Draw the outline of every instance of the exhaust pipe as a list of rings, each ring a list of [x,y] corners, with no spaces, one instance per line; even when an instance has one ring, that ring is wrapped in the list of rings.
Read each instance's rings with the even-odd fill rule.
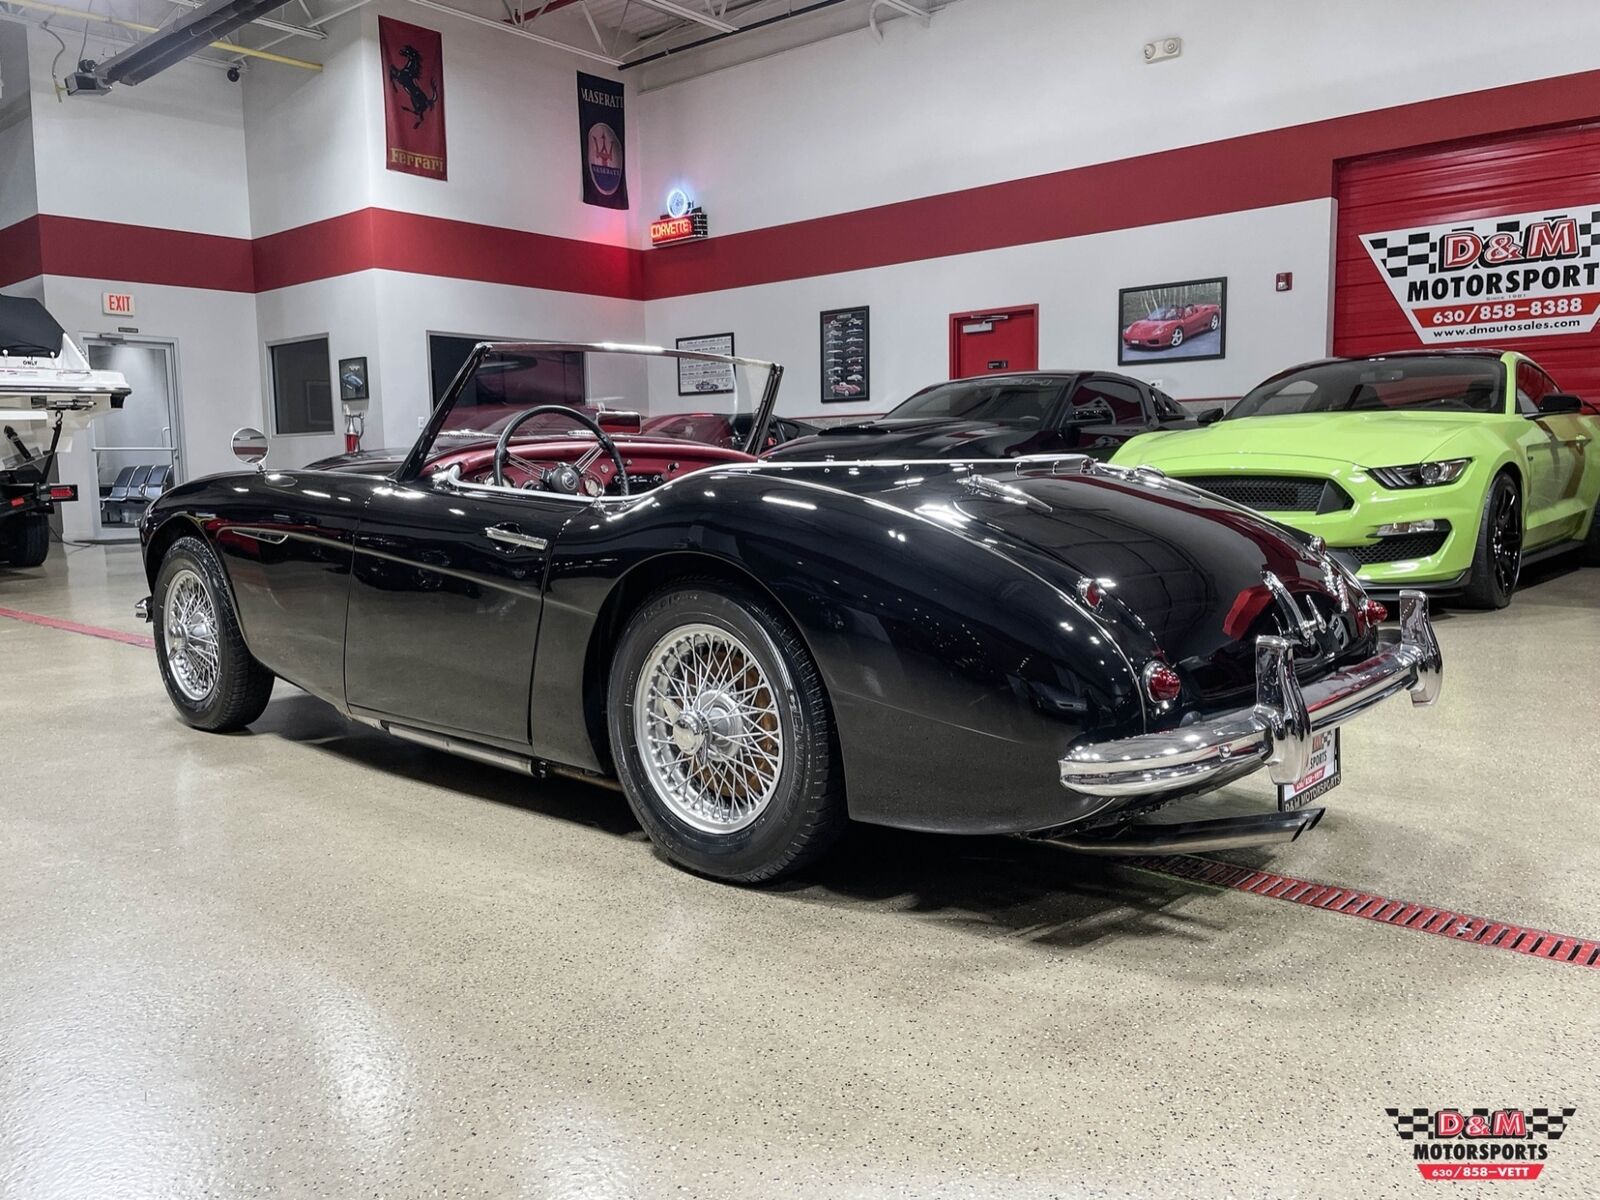
[[[1183,854],[1289,843],[1316,826],[1326,810],[1322,807],[1301,810],[1175,823],[1131,823],[1100,837],[1049,837],[1050,842],[1081,853],[1122,856]]]

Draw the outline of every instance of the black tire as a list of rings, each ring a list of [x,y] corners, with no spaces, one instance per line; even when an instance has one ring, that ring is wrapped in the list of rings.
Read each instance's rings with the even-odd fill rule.
[[[1182,327],[1180,326],[1174,329],[1170,339],[1170,348],[1177,348],[1183,344],[1185,337]]]
[[[1581,561],[1588,566],[1600,566],[1600,500],[1597,500],[1594,513],[1592,517],[1589,530],[1581,551]]]
[[[244,641],[221,568],[211,550],[199,538],[186,536],[173,543],[161,561],[151,603],[158,666],[169,696],[182,721],[196,728],[213,732],[233,732],[244,728],[261,715],[271,696],[275,676],[252,657]],[[197,696],[193,681],[185,678],[168,649],[181,650],[182,643],[174,643],[167,628],[168,597],[176,581],[186,583],[197,580],[212,608],[216,667],[210,686]]]
[[[831,711],[818,669],[796,631],[770,603],[748,591],[719,582],[684,581],[654,594],[634,613],[618,645],[609,675],[608,728],[617,774],[634,814],[661,852],[676,865],[705,876],[745,884],[770,882],[802,868],[828,849],[847,825],[843,780]],[[725,833],[698,827],[652,782],[667,768],[645,765],[635,722],[641,720],[637,694],[642,674],[659,649],[694,626],[709,626],[732,636],[773,686],[764,695],[782,738],[772,791],[748,825]],[[690,762],[693,751],[667,751],[681,767]],[[683,703],[678,710],[692,719],[709,710]],[[675,740],[683,718],[671,726]],[[740,680],[756,678],[736,671]]]
[[[1467,583],[1461,598],[1466,606],[1479,609],[1500,609],[1510,604],[1520,574],[1524,521],[1520,490],[1514,480],[1503,474],[1496,478],[1488,492],[1480,518],[1475,554]]]
[[[1219,329],[1221,321],[1220,314],[1213,314],[1209,326],[1210,331],[1215,331]]]
[[[50,533],[48,517],[45,513],[32,513],[7,523],[9,527],[0,532],[0,563],[21,568],[33,568],[43,565],[48,556]]]

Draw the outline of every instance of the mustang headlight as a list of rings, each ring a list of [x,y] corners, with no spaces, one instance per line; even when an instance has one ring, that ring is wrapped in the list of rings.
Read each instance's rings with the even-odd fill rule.
[[[1462,475],[1471,462],[1471,458],[1459,458],[1400,466],[1369,468],[1369,474],[1387,488],[1400,489],[1437,486],[1452,483]]]

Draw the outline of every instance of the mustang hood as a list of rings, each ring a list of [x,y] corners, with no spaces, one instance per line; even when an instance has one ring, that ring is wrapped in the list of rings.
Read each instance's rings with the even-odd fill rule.
[[[947,418],[886,418],[870,422],[838,426],[784,444],[764,456],[771,459],[814,461],[901,458],[1005,457],[1027,452],[1030,443],[1042,436],[1039,425],[1010,422],[951,420]]]
[[[1243,456],[1317,458],[1370,467],[1408,464],[1426,460],[1432,452],[1463,430],[1483,420],[1483,414],[1402,412],[1397,411],[1300,414],[1251,417],[1220,421],[1204,429],[1146,435],[1130,443],[1115,459],[1118,463],[1179,466],[1195,460],[1229,459],[1232,466],[1267,466],[1250,462]]]

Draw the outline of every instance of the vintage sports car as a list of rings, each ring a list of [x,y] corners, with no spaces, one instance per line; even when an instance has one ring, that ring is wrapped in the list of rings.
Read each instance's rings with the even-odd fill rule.
[[[78,500],[78,486],[51,481],[57,451],[70,447],[74,433],[87,427],[93,417],[122,407],[130,389],[122,373],[91,369],[82,351],[37,299],[0,296],[0,566],[38,567],[47,560],[50,542],[50,519],[57,503]]]
[[[1600,456],[1592,444],[1600,432],[1600,418],[1584,413],[1578,397],[1561,392],[1550,376],[1522,354],[1483,350],[1409,352],[1371,358],[1322,360],[1280,372],[1251,391],[1218,422],[1195,432],[1151,435],[1129,442],[1112,461],[1127,465],[1150,465],[1320,537],[1355,567],[1364,584],[1381,594],[1406,586],[1459,595],[1470,606],[1493,608],[1508,605],[1525,562],[1582,546],[1589,562],[1600,562]]]
[[[1326,786],[1335,727],[1390,696],[1431,703],[1443,670],[1422,595],[1404,594],[1398,629],[1380,628],[1383,611],[1321,547],[1233,504],[1153,473],[1114,469],[1075,455],[986,462],[763,463],[752,456],[773,416],[781,367],[694,352],[565,343],[484,344],[474,350],[412,449],[387,470],[256,470],[187,482],[152,504],[141,529],[159,671],[180,718],[201,730],[238,730],[262,714],[277,676],[396,736],[525,772],[617,781],[647,834],[670,860],[700,873],[745,883],[773,879],[819,855],[850,820],[961,833],[1030,832],[1098,852],[1145,852],[1291,841],[1321,816],[1296,792],[1279,812],[1147,826],[1150,810],[1265,768],[1286,790],[1314,775]],[[690,355],[736,368],[754,420],[745,450],[604,430],[569,393],[552,409],[550,388],[485,398],[473,381],[513,360],[544,364],[585,392],[632,395],[645,423],[677,405],[674,359]],[[260,460],[266,439],[252,429],[235,436],[242,458]],[[521,431],[554,410],[571,432]]]
[[[918,392],[882,417],[824,428],[813,436],[787,440],[765,456],[771,459],[1001,458],[1043,453],[1076,452],[1107,459],[1130,438],[1151,430],[1194,428],[1197,422],[1167,395],[1141,381],[1108,372],[1050,371],[975,377],[935,384]]]
[[[1153,350],[1177,348],[1188,338],[1203,332],[1218,330],[1221,323],[1220,306],[1213,304],[1188,304],[1179,306],[1166,306],[1155,309],[1146,317],[1132,323],[1122,331],[1123,345],[1130,349]]]

